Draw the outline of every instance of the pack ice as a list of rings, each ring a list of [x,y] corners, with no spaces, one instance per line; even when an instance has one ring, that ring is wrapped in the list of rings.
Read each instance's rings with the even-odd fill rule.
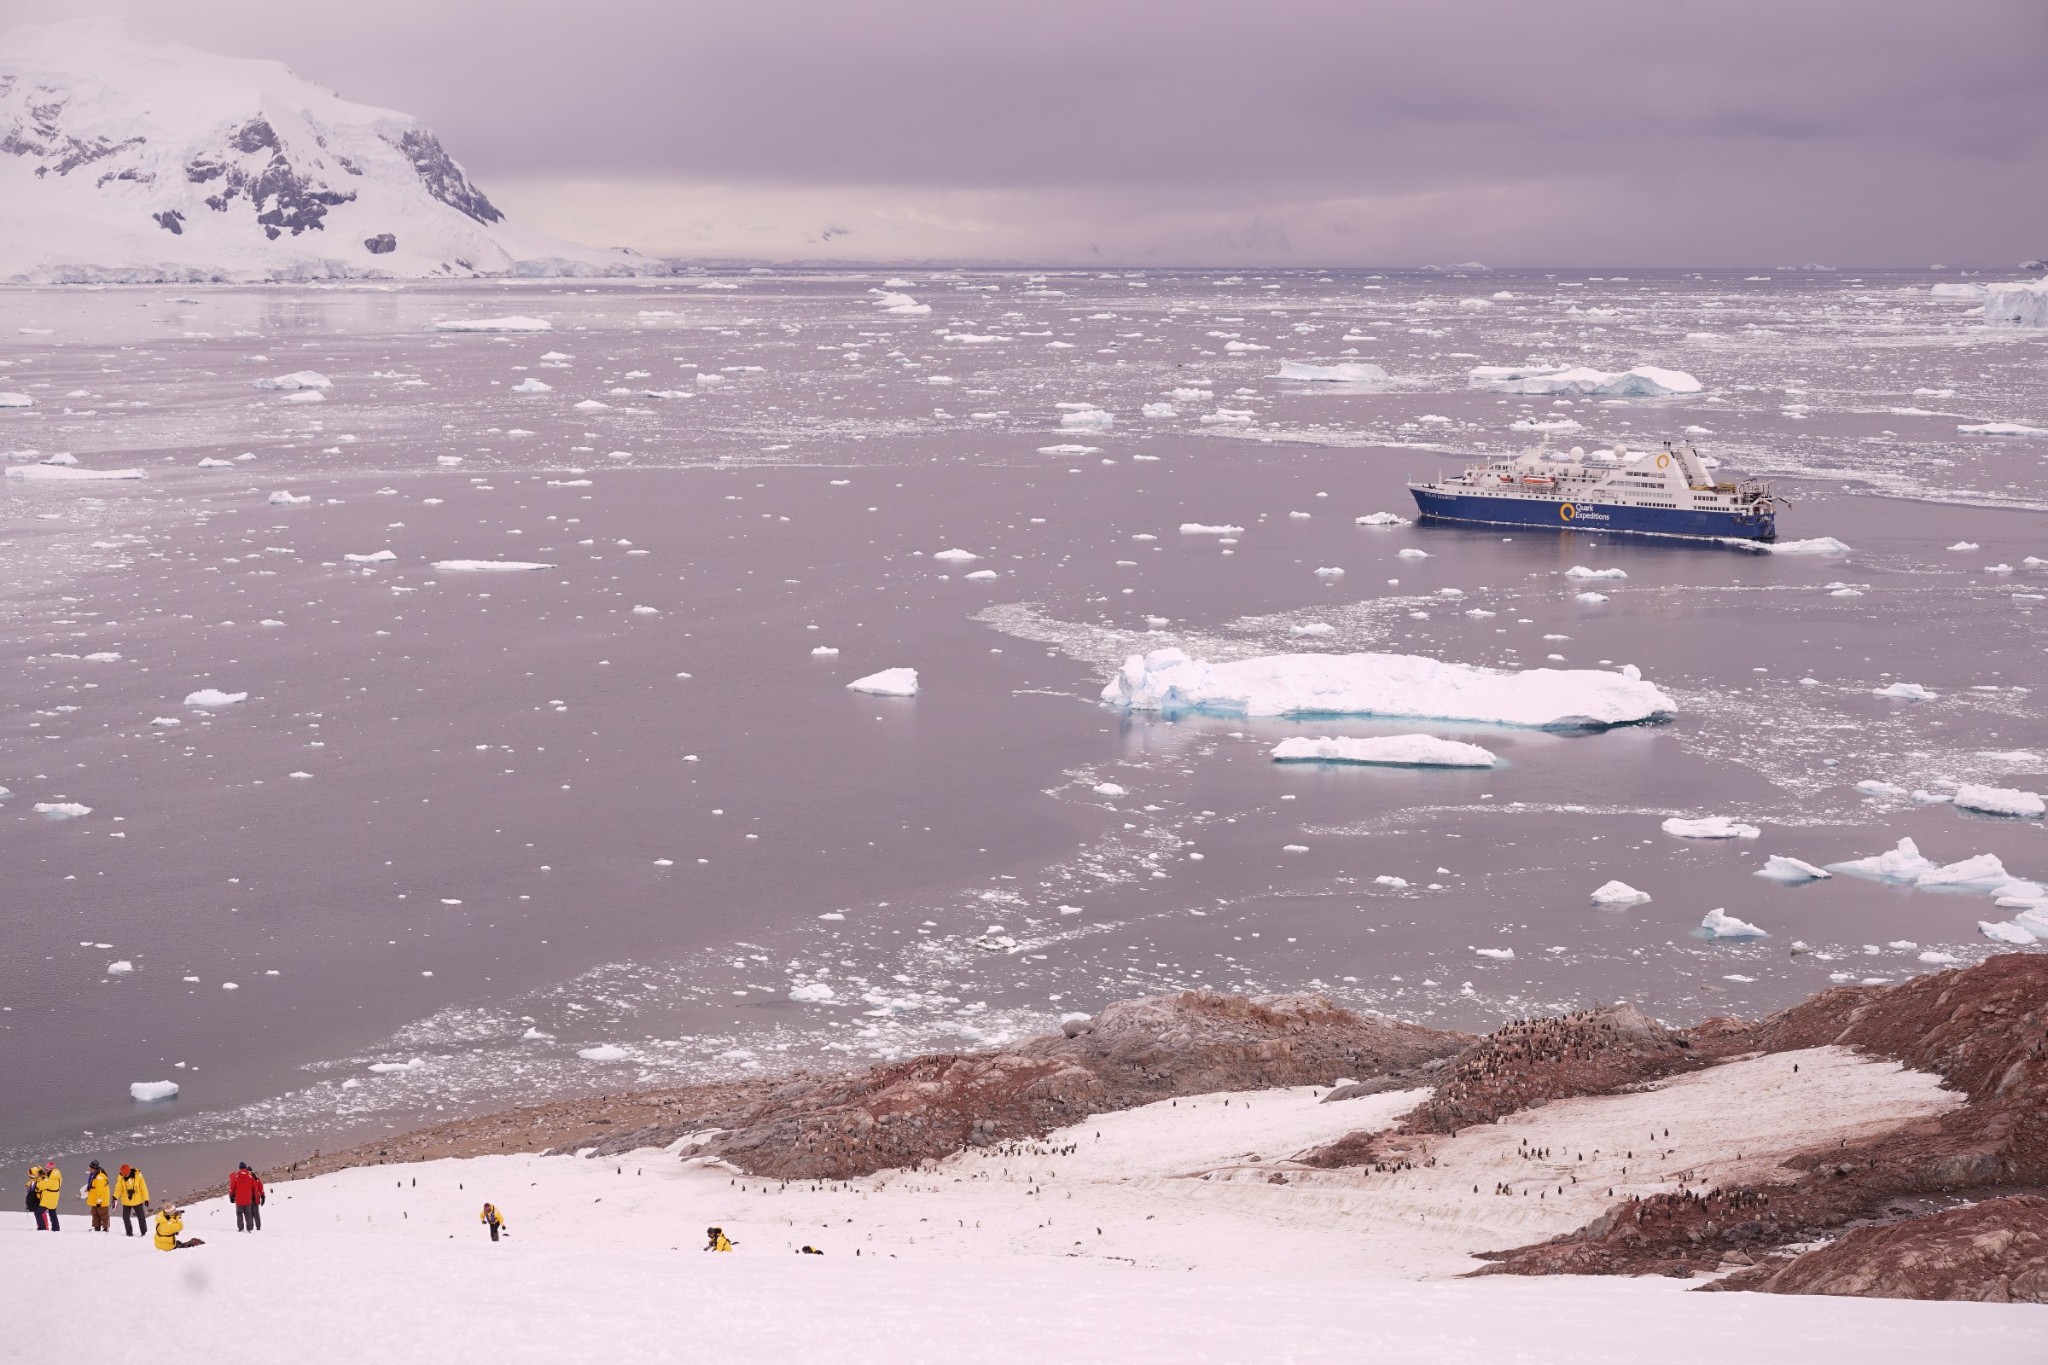
[[[1368,653],[1274,655],[1216,664],[1192,658],[1175,647],[1131,657],[1100,693],[1104,702],[1123,709],[1160,712],[1196,710],[1228,715],[1296,717],[1370,715],[1473,722],[1539,728],[1603,727],[1637,723],[1674,713],[1672,699],[1636,672],[1540,669],[1517,672],[1449,663],[1419,656]]]
[[[1490,768],[1498,761],[1492,752],[1480,746],[1420,734],[1370,737],[1294,737],[1282,741],[1270,751],[1274,762],[1320,762],[1396,766]]]
[[[1697,819],[1670,818],[1663,821],[1661,827],[1664,832],[1677,837],[1700,839],[1758,838],[1760,834],[1758,827],[1721,816],[1711,816]]]
[[[1357,362],[1323,365],[1287,360],[1282,360],[1280,372],[1270,377],[1275,379],[1308,382],[1379,383],[1389,382],[1393,376],[1376,364]]]

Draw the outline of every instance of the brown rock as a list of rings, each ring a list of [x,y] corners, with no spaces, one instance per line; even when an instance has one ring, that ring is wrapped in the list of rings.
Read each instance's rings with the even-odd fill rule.
[[[1729,1277],[1715,1288],[1780,1293],[1991,1302],[2048,1303],[2048,1198],[2025,1195],[1994,1199],[1893,1224],[1855,1229],[1836,1241],[1777,1267],[1768,1266]]]

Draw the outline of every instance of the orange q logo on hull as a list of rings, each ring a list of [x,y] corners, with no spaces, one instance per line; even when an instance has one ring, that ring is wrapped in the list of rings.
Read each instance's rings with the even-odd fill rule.
[[[1561,521],[1570,522],[1576,514],[1576,507],[1570,503],[1564,503],[1560,505],[1559,513]]]

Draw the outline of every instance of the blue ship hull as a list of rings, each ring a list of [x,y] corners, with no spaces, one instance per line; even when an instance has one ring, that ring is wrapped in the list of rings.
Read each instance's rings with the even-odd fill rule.
[[[1502,526],[1522,526],[1696,538],[1733,538],[1768,541],[1776,539],[1774,515],[1629,506],[1581,501],[1491,497],[1483,494],[1451,494],[1420,488],[1410,488],[1425,519]]]

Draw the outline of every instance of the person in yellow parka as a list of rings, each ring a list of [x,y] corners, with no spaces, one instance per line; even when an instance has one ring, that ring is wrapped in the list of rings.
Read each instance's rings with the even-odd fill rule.
[[[180,1240],[178,1234],[182,1232],[184,1226],[181,1211],[174,1206],[166,1205],[158,1212],[153,1244],[158,1250],[169,1251],[204,1245],[201,1239]]]
[[[708,1242],[705,1251],[722,1252],[730,1252],[734,1250],[735,1244],[724,1233],[722,1228],[714,1226],[707,1229]]]
[[[41,1165],[32,1165],[28,1170],[24,1190],[26,1211],[32,1215],[37,1230],[47,1230],[47,1216],[41,1205],[39,1188],[42,1175]]]
[[[90,1217],[91,1231],[110,1232],[112,1194],[110,1185],[105,1172],[98,1161],[90,1162],[87,1180],[83,1193]]]
[[[42,1176],[38,1179],[36,1187],[40,1206],[47,1221],[47,1229],[54,1232],[60,1230],[58,1206],[62,1190],[62,1174],[53,1157],[44,1164]]]
[[[485,1202],[479,1219],[488,1229],[491,1240],[496,1243],[499,1239],[501,1231],[509,1235],[509,1230],[502,1212],[493,1203]]]
[[[114,1185],[114,1194],[123,1214],[124,1236],[149,1235],[149,1189],[141,1171],[125,1164],[120,1167],[119,1176]]]

